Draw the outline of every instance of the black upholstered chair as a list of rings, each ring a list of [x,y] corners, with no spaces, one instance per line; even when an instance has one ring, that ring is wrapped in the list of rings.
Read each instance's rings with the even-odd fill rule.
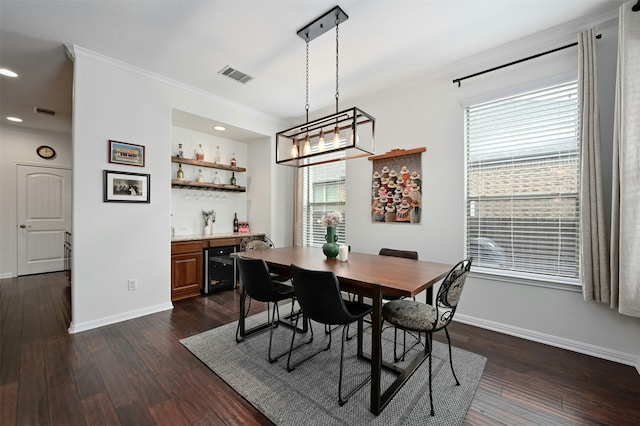
[[[382,309],[383,320],[402,330],[426,334],[426,341],[424,350],[428,352],[429,364],[429,384],[431,416],[434,416],[432,389],[432,362],[431,353],[433,333],[444,329],[448,343],[451,370],[457,385],[460,384],[454,370],[451,353],[451,343],[449,334],[446,327],[450,324],[455,314],[466,279],[473,259],[469,258],[458,263],[447,275],[440,286],[434,305],[407,299],[402,299],[391,301],[385,304]],[[398,343],[394,340],[394,346]]]
[[[403,258],[418,260],[419,256],[417,251],[401,250],[389,248],[380,248],[379,255]],[[396,362],[404,358],[405,355],[408,350],[411,350],[414,345],[408,349],[406,347],[406,330],[403,333],[403,351],[401,355],[398,355],[397,352],[396,345],[394,345],[394,359]],[[383,293],[382,298],[387,301],[400,299],[403,297],[401,296],[385,293]],[[397,339],[397,328],[394,331],[395,334],[394,339]],[[417,345],[419,342],[419,337],[416,343]],[[412,299],[415,300],[415,297]]]
[[[295,291],[293,287],[284,283],[274,280],[269,272],[268,267],[265,261],[261,259],[251,259],[238,257],[237,260],[240,276],[240,280],[243,290],[240,306],[246,306],[246,297],[262,302],[267,303],[267,313],[270,332],[269,340],[268,357],[269,362],[273,363],[280,357],[290,352],[285,350],[280,355],[273,357],[271,353],[273,330],[280,322],[278,303],[284,300],[291,299],[292,306],[295,298]],[[236,332],[236,341],[239,342],[244,339],[240,336],[240,322]],[[245,319],[249,311],[247,307],[243,312],[241,307],[241,314]]]
[[[401,250],[388,248],[380,248],[379,255],[395,257],[404,258],[415,260],[419,260],[418,252],[416,251]],[[385,300],[395,300],[403,297],[391,294],[383,293],[382,297]]]
[[[310,321],[330,326],[343,326],[342,335],[339,373],[338,396],[339,405],[343,406],[352,395],[366,384],[370,376],[347,394],[343,398],[342,391],[344,345],[347,332],[347,326],[361,319],[372,311],[372,307],[366,304],[342,299],[338,280],[334,273],[329,271],[314,271],[305,269],[292,265],[293,284],[298,302],[301,308],[303,321],[309,321],[309,327],[310,339],[306,343],[310,343],[313,339],[313,331]],[[323,351],[330,349],[332,333],[329,333],[328,343],[326,347],[300,360],[295,364],[290,363],[296,333],[293,333],[291,342],[291,346],[287,363],[287,370],[291,371],[301,364]],[[296,329],[300,318],[299,314],[296,319]]]

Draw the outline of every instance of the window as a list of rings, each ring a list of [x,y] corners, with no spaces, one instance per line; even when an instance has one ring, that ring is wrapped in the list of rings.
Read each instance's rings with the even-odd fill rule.
[[[346,224],[345,208],[346,204],[346,169],[344,160],[307,167],[303,169],[303,198],[304,202],[303,217],[303,245],[308,246],[321,247],[325,242],[326,227],[317,222],[326,212],[339,211],[343,214],[343,221],[336,229],[339,242],[345,242]]]
[[[563,84],[467,107],[465,112],[466,178],[466,253],[474,258],[474,265],[482,271],[521,277],[578,284],[580,264],[579,227],[579,123],[577,81]]]

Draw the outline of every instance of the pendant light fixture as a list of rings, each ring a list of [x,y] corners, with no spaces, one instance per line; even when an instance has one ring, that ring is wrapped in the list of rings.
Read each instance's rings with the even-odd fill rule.
[[[339,96],[339,25],[349,18],[339,6],[335,7],[296,32],[306,42],[306,122],[300,125],[276,134],[276,163],[296,167],[301,167],[367,156],[375,153],[375,118],[361,110],[355,107],[340,111],[338,106]],[[336,31],[336,113],[309,122],[309,42],[335,27]],[[332,142],[327,144],[325,135],[330,135]]]

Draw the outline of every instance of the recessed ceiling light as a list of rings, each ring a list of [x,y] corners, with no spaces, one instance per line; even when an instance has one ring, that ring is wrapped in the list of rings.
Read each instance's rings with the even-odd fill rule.
[[[3,75],[9,77],[17,77],[18,75],[18,74],[9,69],[4,68],[0,68],[0,75]]]
[[[226,128],[220,125],[213,126],[214,130],[221,131],[225,131],[226,129]]]
[[[20,118],[11,116],[6,117],[7,120],[15,122],[20,122],[24,121]]]

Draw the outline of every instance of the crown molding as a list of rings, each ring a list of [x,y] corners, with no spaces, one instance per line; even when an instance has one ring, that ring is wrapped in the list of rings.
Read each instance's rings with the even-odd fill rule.
[[[261,111],[250,108],[242,104],[200,89],[167,77],[110,57],[74,44],[69,44],[64,46],[68,57],[73,61],[82,57],[97,61],[119,69],[123,71],[133,73],[162,85],[190,93],[196,96],[207,98],[219,104],[223,107],[233,110],[256,119],[271,121],[276,128],[283,122],[279,118],[272,116]]]

